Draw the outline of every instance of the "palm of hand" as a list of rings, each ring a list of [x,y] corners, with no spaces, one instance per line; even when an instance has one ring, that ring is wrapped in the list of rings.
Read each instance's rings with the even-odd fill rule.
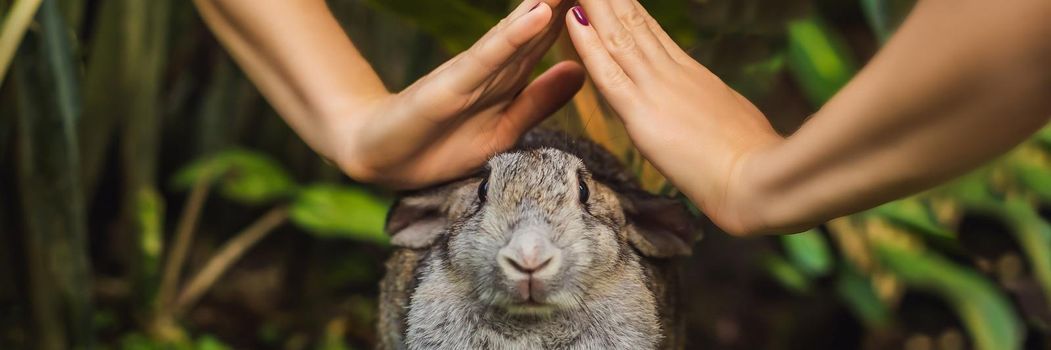
[[[349,164],[347,172],[359,180],[379,183],[398,188],[411,188],[453,179],[469,172],[481,165],[492,155],[512,147],[519,136],[559,108],[580,89],[584,73],[580,65],[569,61],[557,64],[527,86],[529,74],[561,30],[561,21],[552,21],[552,9],[548,4],[558,6],[559,0],[549,0],[531,9],[528,0],[469,49],[447,62],[400,93],[375,100],[368,113],[372,115],[353,129],[353,138],[345,151],[341,164]]]

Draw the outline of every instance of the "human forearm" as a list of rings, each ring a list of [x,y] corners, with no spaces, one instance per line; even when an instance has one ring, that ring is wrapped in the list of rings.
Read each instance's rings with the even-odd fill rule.
[[[561,23],[549,21],[554,10],[568,6],[560,0],[525,0],[470,48],[400,92],[389,93],[346,36],[322,0],[195,0],[203,17],[245,71],[287,123],[317,152],[328,158],[355,180],[398,188],[416,188],[461,177],[484,163],[493,153],[509,149],[521,135],[562,106],[579,88],[583,79],[583,69],[573,62],[558,63],[530,84],[528,76],[561,29]]]
[[[632,140],[644,155],[719,226],[731,234],[744,236],[766,233],[790,233],[918,191],[965,172],[1017,144],[1043,124],[1051,113],[1051,21],[1051,4],[1044,0],[1019,0],[1004,4],[975,0],[921,0],[913,14],[877,57],[850,83],[797,132],[786,140],[775,133],[760,111],[680,49],[635,0],[579,0],[591,21],[578,21],[576,16],[567,16],[571,37],[598,88],[623,120]]]
[[[850,83],[796,133],[783,142],[748,157],[730,191],[741,209],[755,213],[742,233],[787,232],[803,229],[834,217],[859,211],[927,188],[961,174],[1012,148],[1044,124],[1051,113],[1051,72],[1048,68],[1051,7],[1038,1],[1020,1],[999,7],[978,1],[921,1],[905,24],[877,57]]]

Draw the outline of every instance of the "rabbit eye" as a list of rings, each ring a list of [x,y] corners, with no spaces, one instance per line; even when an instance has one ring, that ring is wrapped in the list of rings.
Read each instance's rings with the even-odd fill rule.
[[[489,179],[486,177],[480,184],[478,188],[477,193],[479,201],[483,203],[486,201],[487,197]]]
[[[587,203],[590,193],[589,189],[586,183],[582,177],[578,182],[579,199],[581,203]]]

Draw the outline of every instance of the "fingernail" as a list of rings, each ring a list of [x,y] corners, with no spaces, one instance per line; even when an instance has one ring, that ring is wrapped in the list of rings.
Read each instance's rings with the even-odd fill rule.
[[[535,4],[529,11],[530,11],[530,12],[540,6],[540,3]]]
[[[574,15],[575,19],[582,25],[589,26],[589,21],[583,9],[580,5],[575,5],[571,10]]]

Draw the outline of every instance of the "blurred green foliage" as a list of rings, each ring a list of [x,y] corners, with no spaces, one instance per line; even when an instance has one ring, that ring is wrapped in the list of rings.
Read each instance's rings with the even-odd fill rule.
[[[823,276],[829,273],[833,266],[832,258],[827,243],[817,230],[811,230],[806,232],[791,235],[783,236],[781,240],[790,261],[802,270],[802,272],[811,277],[818,277]]]
[[[389,239],[384,230],[386,214],[392,202],[378,197],[360,188],[340,187],[329,185],[314,185],[303,189],[292,204],[291,219],[305,230],[321,237],[350,238],[382,244],[386,244]]]
[[[161,342],[142,334],[134,333],[124,336],[120,341],[119,349],[124,350],[230,350],[231,348],[213,336],[209,335],[204,335],[194,340],[190,340],[173,343],[169,342]]]
[[[843,40],[835,31],[828,27],[820,17],[812,16],[806,18],[795,20],[788,24],[788,63],[795,78],[814,105],[821,105],[830,98],[853,77],[857,70],[856,66]]]
[[[458,52],[467,49],[480,37],[499,21],[502,16],[496,15],[488,12],[462,0],[432,1],[397,0],[369,0],[370,5],[395,13],[421,29],[431,33],[438,34],[437,38],[449,52]],[[443,14],[439,16],[433,14]]]
[[[911,286],[929,289],[945,298],[953,306],[972,336],[976,347],[982,349],[1020,348],[1022,344],[1021,331],[1018,318],[1005,298],[997,292],[995,286],[977,273],[953,264],[934,254],[925,254],[887,245],[875,248],[879,261],[898,277]]]
[[[389,239],[383,230],[387,210],[392,201],[362,188],[329,184],[303,186],[296,184],[286,170],[277,162],[264,154],[240,149],[234,149],[207,156],[192,162],[172,176],[173,187],[182,191],[188,191],[199,182],[215,183],[224,198],[247,205],[271,204],[276,201],[290,201],[290,220],[305,230],[320,237],[347,238],[386,244]]]
[[[268,203],[291,196],[297,189],[290,175],[274,160],[264,154],[242,150],[230,150],[206,157],[191,163],[173,175],[172,184],[176,189],[185,191],[190,189],[200,181],[209,182],[217,182],[222,195],[227,198],[248,205]]]

